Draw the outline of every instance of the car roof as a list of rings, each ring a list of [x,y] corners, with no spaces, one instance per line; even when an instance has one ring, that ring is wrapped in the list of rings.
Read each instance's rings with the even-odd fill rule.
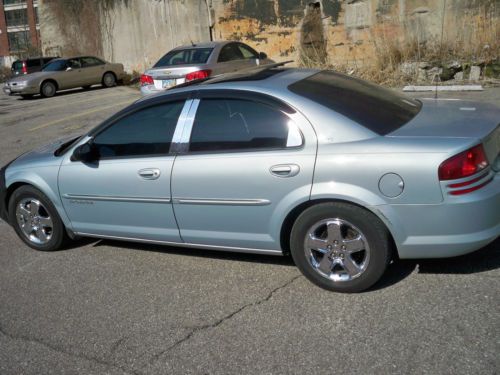
[[[212,41],[210,42],[196,43],[179,46],[171,50],[172,51],[184,49],[188,49],[207,48],[214,48],[218,46],[222,46],[231,43],[240,43],[236,41]]]

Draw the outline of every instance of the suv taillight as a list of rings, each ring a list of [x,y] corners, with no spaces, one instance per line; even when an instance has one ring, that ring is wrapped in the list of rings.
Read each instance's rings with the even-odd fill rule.
[[[444,161],[439,167],[439,178],[441,181],[446,180],[452,180],[464,178],[475,174],[486,168],[489,164],[484,151],[482,144],[479,144]]]
[[[27,74],[28,73],[27,70],[26,62],[24,61],[23,60],[22,67],[22,72],[23,74]]]
[[[186,82],[187,82],[195,80],[207,78],[210,76],[211,72],[211,70],[202,70],[193,72],[187,74],[185,78]]]
[[[152,85],[154,84],[153,77],[149,75],[145,74],[142,74],[140,78],[140,85],[143,86],[148,85]]]

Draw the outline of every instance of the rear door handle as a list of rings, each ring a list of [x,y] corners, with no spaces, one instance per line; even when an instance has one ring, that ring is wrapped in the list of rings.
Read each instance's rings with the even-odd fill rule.
[[[283,164],[279,165],[275,165],[270,168],[270,173],[278,177],[291,177],[295,176],[300,172],[300,168],[298,165],[294,164]]]
[[[146,169],[142,169],[138,171],[139,176],[144,179],[149,180],[155,180],[159,178],[161,173],[159,169],[155,168],[148,168]]]

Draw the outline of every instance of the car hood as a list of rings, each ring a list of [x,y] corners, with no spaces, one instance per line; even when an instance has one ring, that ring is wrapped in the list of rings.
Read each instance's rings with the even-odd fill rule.
[[[36,72],[25,75],[21,75],[11,79],[7,81],[7,83],[11,83],[27,81],[28,80],[30,81],[44,78],[45,77],[51,76],[54,72],[47,72],[39,71],[41,72]]]
[[[415,117],[402,127],[387,136],[422,137],[473,138],[482,139],[491,133],[500,123],[500,109],[493,104],[462,100],[444,99],[423,99],[421,111]]]
[[[40,147],[36,149],[23,154],[15,160],[9,165],[9,170],[14,169],[35,168],[48,166],[55,165],[60,165],[62,158],[54,155],[55,151],[63,144],[77,138],[74,136],[69,137],[65,137],[46,145]]]

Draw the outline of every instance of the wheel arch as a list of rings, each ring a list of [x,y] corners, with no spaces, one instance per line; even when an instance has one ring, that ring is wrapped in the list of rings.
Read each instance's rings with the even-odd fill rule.
[[[343,203],[353,205],[369,212],[376,216],[382,223],[387,230],[391,244],[393,256],[398,256],[398,251],[394,235],[389,226],[387,225],[386,218],[382,217],[380,213],[358,203],[344,199],[332,198],[318,198],[316,199],[312,199],[301,203],[294,207],[286,216],[281,227],[280,234],[280,242],[281,248],[284,254],[290,254],[290,234],[293,226],[299,215],[307,209],[318,204],[327,203]]]
[[[41,81],[39,87],[41,91],[41,89],[44,83],[48,82],[52,82],[55,86],[56,87],[56,91],[59,90],[59,85],[57,81],[53,78],[48,78]]]

